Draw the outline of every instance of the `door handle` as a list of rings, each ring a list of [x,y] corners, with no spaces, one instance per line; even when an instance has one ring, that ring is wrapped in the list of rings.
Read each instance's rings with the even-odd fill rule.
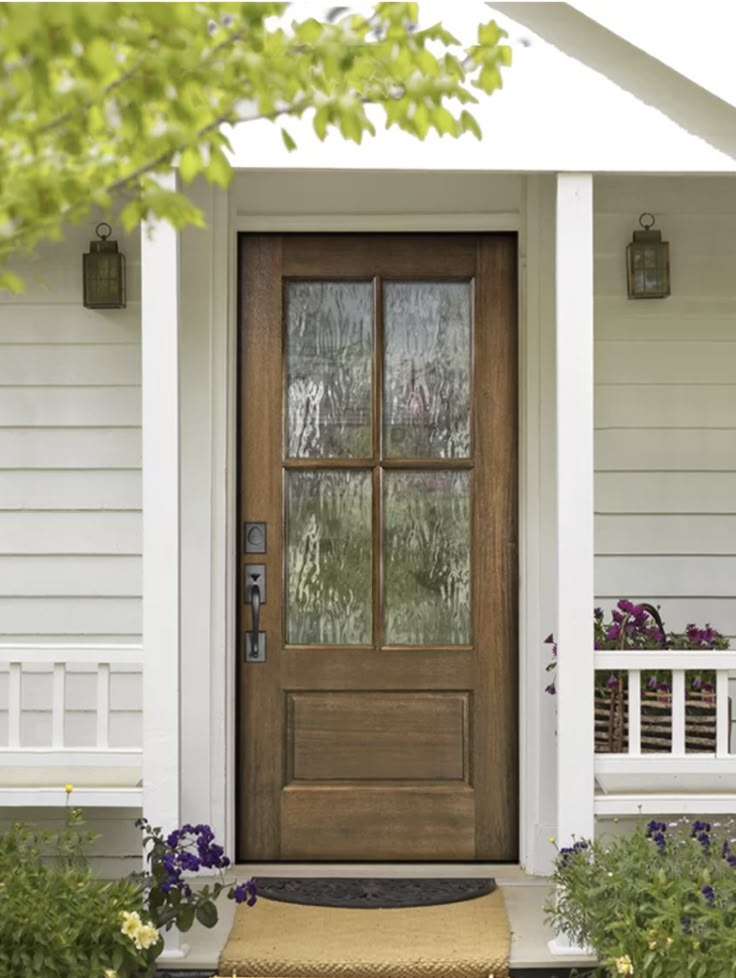
[[[249,662],[266,662],[266,633],[259,630],[260,620],[260,611],[262,602],[261,589],[256,580],[252,580],[246,592],[248,600],[251,605],[252,617],[252,625],[250,630],[245,633],[245,660]]]
[[[260,589],[257,583],[253,582],[250,592],[252,612],[252,626],[250,644],[249,657],[254,658],[258,657],[259,635],[259,625],[261,598]]]

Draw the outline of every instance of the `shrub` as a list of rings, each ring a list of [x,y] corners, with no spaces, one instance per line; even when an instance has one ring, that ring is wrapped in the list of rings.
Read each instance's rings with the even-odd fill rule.
[[[556,895],[546,906],[549,921],[577,945],[590,947],[598,956],[601,974],[638,978],[734,978],[736,974],[736,824],[731,820],[722,824],[684,818],[670,823],[653,820],[630,835],[605,842],[580,841],[559,850],[552,879]]]

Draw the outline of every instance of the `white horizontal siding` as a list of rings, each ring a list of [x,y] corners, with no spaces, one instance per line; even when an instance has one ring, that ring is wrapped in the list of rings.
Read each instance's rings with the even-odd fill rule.
[[[703,427],[695,429],[683,428],[678,429],[648,428],[634,429],[621,427],[597,430],[595,445],[595,466],[597,471],[628,471],[633,472],[655,470],[682,472],[733,472],[736,455],[736,429],[725,427]]]
[[[0,428],[0,467],[5,468],[73,468],[77,469],[94,468],[140,468],[141,462],[140,428],[73,428],[57,429],[42,427],[30,428]]]
[[[635,556],[627,555],[607,555],[598,557],[596,582],[599,593],[608,596],[617,595],[624,579],[630,592],[639,595],[663,593],[673,598],[708,597],[733,598],[736,577],[736,556],[682,556],[673,561],[668,555],[656,556]]]
[[[125,309],[101,310],[83,309],[81,301],[64,304],[56,300],[37,301],[32,303],[11,303],[0,321],[0,344],[7,344],[132,344],[140,341],[140,302],[129,299]],[[53,306],[53,315],[49,314],[49,306]]]
[[[46,596],[78,596],[140,597],[141,559],[137,556],[124,557],[117,555],[93,556],[77,556],[26,555],[22,556],[0,556],[0,594],[7,596],[39,597]]]
[[[0,597],[0,619],[4,634],[10,638],[27,635],[32,631],[63,636],[64,641],[72,641],[72,637],[79,635],[97,636],[106,630],[112,635],[139,635],[141,631],[141,601],[139,597]]]
[[[113,229],[127,263],[128,307],[120,310],[89,310],[82,307],[81,257],[94,237],[94,220],[86,225],[68,229],[63,243],[41,247],[37,258],[15,265],[27,283],[24,295],[8,297],[0,307],[0,641],[80,643],[135,641],[140,637],[141,465],[140,318],[140,248],[138,232],[127,237]],[[78,737],[86,720],[69,716]]]
[[[24,511],[20,512],[0,512],[0,554],[22,555],[27,554],[141,554],[141,530],[139,513],[133,512],[70,512]]]
[[[141,474],[139,469],[96,469],[88,468],[59,470],[40,468],[36,469],[24,469],[0,470],[0,507],[4,510],[64,510],[68,511],[87,510],[141,510]]]
[[[6,386],[0,388],[0,424],[3,428],[50,427],[124,427],[139,426],[141,419],[141,395],[139,386],[121,387],[36,387]]]
[[[736,515],[736,472],[626,471],[601,471],[596,474],[595,487],[595,507],[598,514],[623,513],[649,513],[654,512],[680,514],[695,513]]]
[[[695,555],[699,554],[736,555],[736,534],[724,533],[724,524],[734,520],[733,516],[682,515],[650,513],[606,516],[598,515],[595,521],[596,547],[598,554],[646,554]],[[736,591],[736,581],[732,581],[732,586]]]
[[[42,386],[128,385],[140,383],[140,344],[54,344],[3,344],[0,365],[0,385],[21,386]]]
[[[736,636],[736,303],[736,181],[709,178],[597,177],[595,230],[596,396],[596,593],[604,608],[625,596],[660,604],[667,628],[681,629],[690,622],[710,623],[726,635]],[[664,300],[631,301],[626,298],[625,248],[643,210],[652,211],[671,249],[672,296]]]
[[[596,390],[595,403],[595,424],[598,429],[615,427],[634,428],[702,428],[711,426],[713,418],[736,416],[736,385],[726,384],[684,383],[660,384],[606,383],[600,382]]]

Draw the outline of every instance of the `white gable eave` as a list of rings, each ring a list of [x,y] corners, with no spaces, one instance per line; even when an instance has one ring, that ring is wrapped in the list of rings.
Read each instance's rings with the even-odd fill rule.
[[[468,133],[458,140],[430,135],[423,143],[397,129],[383,130],[380,114],[374,116],[379,133],[358,146],[332,133],[322,144],[312,132],[310,116],[286,124],[299,149],[290,154],[283,145],[279,125],[261,121],[243,123],[230,130],[233,166],[246,169],[448,170],[453,171],[550,172],[571,170],[595,172],[736,173],[736,117],[731,107],[564,3],[500,3],[491,5],[476,1],[452,7],[424,1],[420,8],[428,20],[439,19],[463,42],[472,43],[477,25],[492,17],[508,32],[513,51],[513,65],[503,73],[504,87],[489,97],[480,93],[475,111],[485,137],[480,142]]]

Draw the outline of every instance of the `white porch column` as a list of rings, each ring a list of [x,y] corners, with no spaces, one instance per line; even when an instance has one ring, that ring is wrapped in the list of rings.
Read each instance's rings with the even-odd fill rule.
[[[593,245],[592,174],[560,173],[557,177],[556,248],[556,329],[558,576],[557,752],[558,758],[557,845],[568,846],[573,837],[593,837],[594,829],[593,637],[592,616],[594,598],[593,535]]]
[[[180,451],[179,393],[179,235],[167,222],[152,222],[142,227],[141,269],[142,391],[143,558],[143,814],[153,826],[161,826],[165,833],[180,825],[180,516],[179,493]],[[177,930],[168,931],[160,961],[182,959],[190,951]],[[172,171],[159,179],[165,189],[176,189],[176,174]]]
[[[154,826],[159,825],[167,832],[179,825],[180,787],[180,709],[179,618],[180,614],[179,555],[179,327],[178,320],[179,270],[178,233],[166,222],[156,222],[142,227],[142,442],[143,488],[143,813]],[[175,189],[176,179],[173,172],[160,179],[166,189]]]

